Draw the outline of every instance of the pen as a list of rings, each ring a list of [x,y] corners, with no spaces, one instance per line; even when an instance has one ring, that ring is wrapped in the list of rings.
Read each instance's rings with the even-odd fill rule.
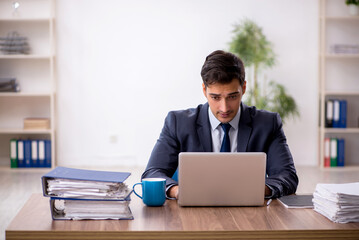
[[[267,202],[267,206],[269,206],[272,201],[272,199],[269,199]]]

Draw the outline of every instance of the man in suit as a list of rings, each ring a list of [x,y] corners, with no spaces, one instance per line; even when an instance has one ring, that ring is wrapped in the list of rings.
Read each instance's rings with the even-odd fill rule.
[[[178,166],[178,153],[183,152],[217,152],[221,151],[234,152],[263,152],[267,153],[266,181],[265,194],[266,198],[275,198],[285,195],[295,193],[298,183],[298,179],[292,157],[282,128],[282,124],[279,114],[266,111],[247,106],[241,102],[242,97],[246,90],[245,72],[243,62],[233,54],[222,51],[216,51],[207,56],[201,72],[203,92],[208,102],[191,109],[169,112],[159,138],[152,152],[147,167],[141,178],[158,177],[165,178],[167,182],[166,191],[168,198],[178,198],[178,184],[172,177]]]

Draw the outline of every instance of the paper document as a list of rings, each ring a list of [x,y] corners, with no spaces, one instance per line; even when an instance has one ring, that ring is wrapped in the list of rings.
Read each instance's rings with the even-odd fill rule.
[[[67,219],[78,220],[91,219],[95,220],[112,219],[116,220],[123,219],[133,219],[133,216],[130,210],[129,205],[130,201],[102,201],[98,200],[94,201],[88,200],[71,200],[53,199],[53,207],[52,211],[54,211],[53,215],[55,219]]]
[[[47,182],[47,191],[49,195],[59,197],[65,198],[100,199],[125,199],[129,195],[131,191],[125,183],[98,182],[81,180],[63,179],[48,179]]]
[[[314,210],[323,215],[332,221],[340,223],[355,222],[359,222],[359,181],[354,183],[336,184],[317,184],[316,189],[313,195],[313,200]]]

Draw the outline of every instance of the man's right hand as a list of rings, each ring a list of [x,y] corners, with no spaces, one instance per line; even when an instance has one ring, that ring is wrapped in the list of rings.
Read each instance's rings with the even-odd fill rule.
[[[168,194],[167,195],[171,198],[179,199],[178,198],[178,185],[174,185],[176,186],[172,186],[168,191]]]

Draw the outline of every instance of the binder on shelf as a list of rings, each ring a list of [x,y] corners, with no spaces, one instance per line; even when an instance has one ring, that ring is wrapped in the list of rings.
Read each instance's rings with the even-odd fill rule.
[[[103,196],[98,197],[98,199],[112,199],[123,200],[127,198],[132,192],[127,186],[124,182],[131,174],[127,172],[120,172],[100,171],[79,169],[62,167],[56,167],[55,169],[46,174],[42,176],[42,181],[43,195],[46,197],[55,197],[59,198],[68,199],[66,198],[96,199],[98,194],[88,195],[90,194],[83,194],[83,196],[77,196],[81,194],[81,193],[72,194],[76,190],[80,188],[83,193],[83,188],[75,185],[85,185],[92,184],[105,185],[113,183],[119,187],[110,191],[111,195],[103,197]],[[53,180],[57,180],[60,181],[59,183],[54,183],[53,189],[49,188],[49,185],[52,184]],[[65,184],[68,186],[64,189],[60,189]],[[73,194],[76,195],[76,197],[68,197]],[[61,180],[70,180],[68,181],[62,181],[66,183],[62,183]],[[120,193],[117,195],[114,193]],[[73,188],[70,190],[68,189]]]
[[[339,127],[342,128],[346,128],[347,126],[347,101],[345,100],[340,100],[339,105],[340,103],[339,110],[340,108],[339,121]]]
[[[39,140],[38,143],[38,161],[39,163],[38,162],[39,167],[45,167],[45,144],[44,140]]]
[[[130,198],[123,200],[114,200],[74,199],[62,199],[50,197],[50,205],[51,215],[53,220],[82,220],[87,219],[100,220],[104,219],[125,220],[133,220],[134,218],[129,206],[130,202]]]
[[[38,150],[38,140],[31,140],[31,166],[34,167],[39,167]]]
[[[11,139],[10,142],[10,158],[11,164],[10,162],[11,168],[17,168],[17,140],[15,139]]]
[[[24,162],[25,166],[23,166],[27,168],[31,167],[31,140],[26,140],[22,141],[24,142]]]
[[[335,101],[334,99],[333,106],[333,122],[332,127],[335,128],[339,128],[340,126],[340,101],[336,99]]]
[[[345,164],[345,140],[341,138],[342,139],[338,139],[338,145],[337,143],[338,148],[337,155],[338,157],[337,166],[343,167]]]
[[[325,126],[326,128],[330,128],[333,127],[333,100],[327,100],[326,103],[326,110],[325,117],[326,115],[325,122]]]
[[[18,158],[17,160],[18,164],[17,163],[18,168],[22,168],[25,167],[24,154],[24,141],[20,139],[20,140],[17,141],[17,152],[18,150],[17,154]]]
[[[51,168],[51,158],[52,160],[51,155],[51,140],[44,140],[45,148],[45,167]]]
[[[329,167],[331,166],[330,151],[330,138],[325,138],[324,141],[324,167]]]
[[[337,139],[335,138],[331,138],[330,141],[330,166],[333,167],[337,166]]]

